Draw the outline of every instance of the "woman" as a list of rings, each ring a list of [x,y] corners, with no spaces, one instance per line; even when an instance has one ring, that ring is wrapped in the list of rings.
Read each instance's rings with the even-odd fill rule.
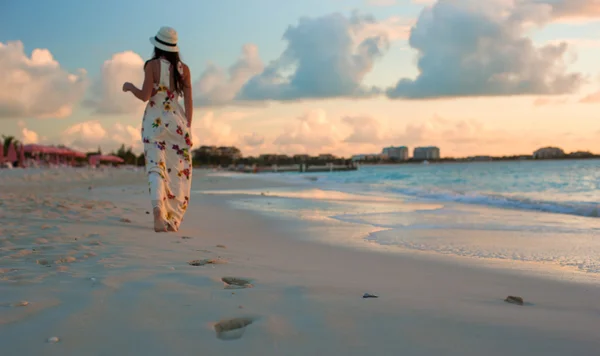
[[[130,92],[138,99],[148,103],[144,113],[141,133],[144,145],[145,162],[154,216],[154,228],[156,232],[177,231],[189,203],[192,173],[192,162],[190,152],[192,145],[190,131],[192,120],[193,108],[190,69],[180,61],[177,31],[168,27],[162,27],[155,36],[149,39],[154,46],[154,56],[144,64],[145,77],[142,90],[128,82],[123,85],[123,92]],[[179,104],[180,95],[184,97],[185,109]]]

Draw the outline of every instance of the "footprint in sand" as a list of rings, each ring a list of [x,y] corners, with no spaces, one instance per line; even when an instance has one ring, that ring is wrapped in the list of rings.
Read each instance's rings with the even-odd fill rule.
[[[223,277],[221,280],[226,284],[225,289],[237,289],[252,288],[253,286],[250,280],[242,278],[234,277]]]
[[[194,266],[203,266],[209,264],[223,264],[227,263],[225,260],[221,259],[203,259],[201,260],[193,260],[188,262],[189,265]]]
[[[21,302],[11,303],[4,303],[0,304],[0,307],[23,307],[29,305],[29,302],[27,301],[19,301]]]
[[[220,321],[214,325],[214,330],[215,328],[217,338],[223,340],[232,340],[239,339],[243,336],[246,327],[254,322],[254,319],[250,318],[234,318]]]
[[[72,256],[66,256],[68,257],[63,257],[56,261],[55,262],[56,264],[67,263],[72,263],[76,261],[76,258]]]

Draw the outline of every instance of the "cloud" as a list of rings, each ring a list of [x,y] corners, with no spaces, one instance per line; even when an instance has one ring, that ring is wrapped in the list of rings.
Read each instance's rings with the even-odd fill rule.
[[[27,128],[22,128],[21,131],[21,139],[24,144],[35,144],[40,142],[40,139],[38,133]]]
[[[558,99],[550,98],[537,98],[533,103],[534,106],[537,107],[552,105],[558,105],[565,104],[568,102],[568,98],[556,98]]]
[[[308,112],[299,118],[293,123],[287,126],[281,134],[277,136],[273,143],[281,150],[288,153],[316,153],[325,150],[333,150],[337,144],[341,141],[342,135],[335,123],[328,118],[326,112],[320,109],[316,109]]]
[[[363,86],[362,81],[366,74],[371,71],[376,60],[381,57],[388,47],[388,37],[384,34],[367,37],[356,43],[355,39],[361,38],[361,32],[377,22],[372,17],[355,14],[349,18],[337,13],[316,18],[302,17],[296,26],[289,26],[282,38],[287,42],[287,47],[280,57],[268,64],[262,73],[251,78],[242,88],[236,99],[261,101],[268,100],[288,101],[292,100],[343,97],[360,97],[375,94],[379,90]]]
[[[227,114],[217,116],[213,111],[209,111],[195,117],[192,124],[192,140],[195,148],[205,145],[233,145],[239,142],[238,139],[238,135],[233,132],[232,127],[228,122]]]
[[[27,128],[25,123],[24,121],[20,121],[19,120],[18,125],[21,131],[20,137],[19,138],[22,143],[27,144],[35,144],[40,143],[40,138],[37,132],[34,131]]]
[[[95,151],[99,146],[104,153],[116,150],[123,144],[127,147],[131,147],[138,153],[142,151],[140,127],[135,127],[118,123],[107,128],[96,120],[90,120],[72,125],[62,132],[61,142],[66,146],[83,151]]]
[[[123,93],[122,88],[123,83],[127,81],[133,83],[139,87],[143,84],[144,76],[143,66],[145,61],[137,54],[131,51],[127,51],[114,54],[110,59],[104,62],[100,76],[94,83],[91,89],[90,97],[85,101],[85,105],[93,109],[96,114],[132,114],[139,113],[143,110],[144,104],[130,93]]]
[[[599,103],[600,101],[600,91],[593,93],[586,96],[579,101],[581,103]]]
[[[573,92],[585,81],[581,74],[567,72],[564,56],[568,48],[565,43],[553,44],[537,47],[523,34],[532,26],[540,26],[552,20],[553,7],[540,1],[498,0],[481,1],[469,0],[440,0],[432,6],[424,8],[411,32],[409,44],[419,52],[418,63],[419,75],[414,79],[404,78],[398,81],[395,87],[388,89],[387,94],[389,98],[408,98],[413,99],[476,96],[501,96],[531,94],[561,94]]]
[[[531,133],[526,135],[518,132],[507,132],[487,127],[482,121],[475,119],[451,119],[437,115],[424,119],[420,119],[401,125],[390,126],[376,118],[364,115],[343,117],[339,120],[329,118],[324,111],[319,109],[308,112],[289,125],[282,128],[281,132],[270,145],[263,146],[262,151],[282,152],[288,154],[306,153],[310,154],[329,153],[346,157],[356,154],[368,154],[381,152],[382,148],[391,145],[407,145],[411,151],[418,146],[436,145],[441,148],[445,156],[469,156],[499,152],[506,152],[507,146],[517,151],[524,148],[528,153]]]
[[[556,18],[569,18],[573,17],[578,18],[600,18],[600,1],[596,0],[538,0],[538,2],[545,3],[551,6],[553,15]]]
[[[241,141],[247,146],[254,147],[262,146],[263,145],[265,141],[265,137],[255,132],[253,132],[253,133],[245,135],[241,137]]]
[[[353,33],[353,39],[355,43],[360,43],[370,38],[383,38],[390,42],[400,40],[405,40],[409,38],[411,26],[414,24],[414,19],[408,19],[398,16],[392,16],[388,18],[380,21],[371,20],[373,21],[364,21],[358,24],[357,30]]]
[[[434,145],[440,147],[443,156],[470,156],[506,150],[506,145],[513,145],[527,140],[520,134],[488,129],[479,119],[450,119],[435,115],[427,119],[407,124],[400,132],[393,134],[393,141],[397,145],[407,145],[411,150],[417,146]]]
[[[351,133],[344,140],[344,142],[351,143],[371,143],[369,144],[381,143],[386,140],[389,133],[386,128],[384,128],[380,122],[374,118],[367,116],[350,116],[342,118],[342,122],[351,128]]]
[[[23,42],[18,41],[4,43],[0,42],[0,77],[2,81],[2,89],[0,89],[0,119],[5,118],[63,118],[71,115],[73,106],[79,102],[87,86],[87,79],[85,70],[79,70],[75,74],[65,71],[53,57],[50,51],[46,49],[34,49],[29,57],[25,54]]]
[[[397,1],[395,0],[365,0],[365,2],[367,5],[379,7],[385,7],[392,6],[397,4]]]
[[[194,96],[194,102],[195,106],[214,106],[227,104],[233,101],[236,95],[245,83],[252,77],[262,72],[264,68],[263,63],[259,56],[258,47],[253,44],[246,44],[242,49],[242,54],[234,64],[226,70],[211,63],[204,71],[199,78],[193,85]]]

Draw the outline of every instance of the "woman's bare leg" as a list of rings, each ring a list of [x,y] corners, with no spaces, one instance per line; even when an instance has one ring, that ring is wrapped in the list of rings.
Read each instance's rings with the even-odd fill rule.
[[[167,226],[168,226],[162,215],[162,213],[160,207],[156,207],[153,209],[154,217],[154,228],[155,232],[166,232],[167,230]]]

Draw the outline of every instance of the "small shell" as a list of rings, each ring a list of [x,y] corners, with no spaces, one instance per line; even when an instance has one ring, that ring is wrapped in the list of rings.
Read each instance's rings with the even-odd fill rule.
[[[49,343],[58,343],[60,341],[58,337],[54,336],[47,339],[48,344]]]

